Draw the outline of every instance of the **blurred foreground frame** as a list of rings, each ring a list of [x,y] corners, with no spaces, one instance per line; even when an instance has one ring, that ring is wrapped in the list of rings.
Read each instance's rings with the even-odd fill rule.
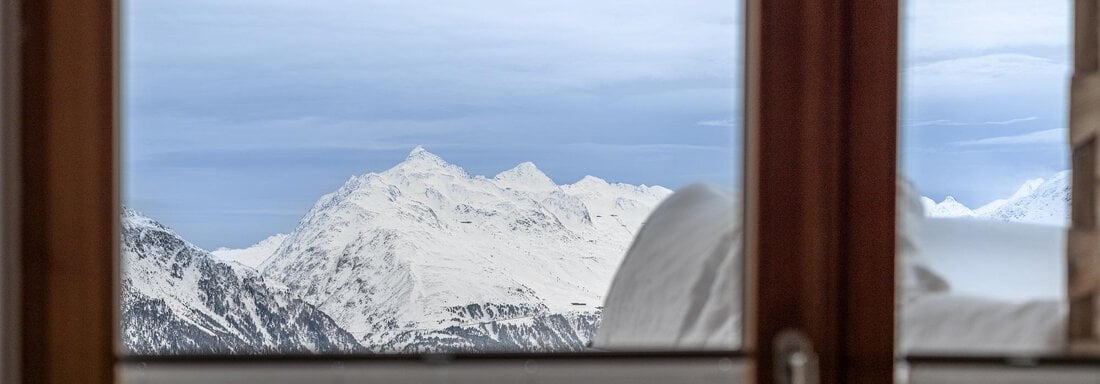
[[[1074,72],[1071,85],[1070,120],[1070,144],[1072,148],[1072,166],[1073,170],[1071,227],[1068,232],[1067,265],[1068,269],[1067,288],[1069,306],[1068,335],[1069,353],[1091,355],[1100,354],[1100,231],[1097,227],[1100,172],[1097,142],[1100,131],[1100,64],[1097,51],[1100,32],[1098,0],[1076,0],[1075,8],[1074,45]]]

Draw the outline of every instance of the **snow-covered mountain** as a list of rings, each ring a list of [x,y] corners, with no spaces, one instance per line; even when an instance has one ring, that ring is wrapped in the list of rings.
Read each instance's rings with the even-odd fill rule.
[[[531,163],[523,163],[492,178],[472,175],[417,146],[404,161],[387,171],[351,177],[340,189],[321,198],[259,268],[266,278],[283,282],[289,289],[333,318],[374,351],[523,350],[579,350],[594,332],[603,300],[614,273],[638,229],[652,209],[672,191],[665,188],[614,184],[589,176],[573,184],[558,185]]]
[[[125,351],[132,354],[287,353],[354,352],[363,350],[353,336],[341,328],[328,316],[295,296],[284,287],[272,283],[250,269],[215,260],[210,254],[184,240],[164,226],[132,210],[125,209],[122,219],[122,338]]]
[[[942,202],[938,203],[927,197],[922,197],[925,213],[928,217],[971,217],[1003,221],[1066,226],[1069,220],[1070,192],[1070,171],[1064,171],[1056,174],[1049,179],[1035,179],[1027,181],[1011,197],[996,200],[979,208],[972,210],[949,196]]]

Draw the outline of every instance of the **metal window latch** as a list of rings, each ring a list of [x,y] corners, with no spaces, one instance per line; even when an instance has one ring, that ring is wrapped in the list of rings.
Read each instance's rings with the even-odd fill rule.
[[[818,367],[818,359],[810,341],[802,332],[795,330],[785,330],[777,336],[774,343],[776,378],[778,384],[819,384]]]

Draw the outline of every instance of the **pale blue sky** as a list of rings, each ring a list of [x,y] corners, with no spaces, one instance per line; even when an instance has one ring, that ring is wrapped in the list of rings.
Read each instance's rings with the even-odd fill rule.
[[[903,118],[901,170],[915,182],[922,193],[939,201],[950,194],[970,207],[977,207],[997,198],[1007,197],[1026,180],[1040,177],[1047,178],[1068,167],[1067,134],[1067,108],[1070,62],[1071,2],[1067,0],[914,0],[905,2],[902,95]]]
[[[492,175],[524,161],[533,161],[558,183],[574,182],[589,173],[612,181],[665,185],[673,189],[700,180],[734,187],[740,178],[741,3],[721,0],[528,1],[174,0],[124,2],[124,203],[168,224],[191,241],[206,248],[246,246],[274,233],[289,231],[318,197],[339,187],[350,175],[383,170],[401,161],[410,149],[419,144],[476,174]],[[921,0],[908,2],[902,166],[926,195],[939,199],[950,193],[971,206],[1005,195],[1026,179],[1046,176],[1067,167],[1058,129],[1064,129],[1069,26],[1067,0]]]

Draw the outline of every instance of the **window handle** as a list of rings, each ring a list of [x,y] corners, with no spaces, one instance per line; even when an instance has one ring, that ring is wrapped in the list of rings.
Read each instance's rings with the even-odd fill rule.
[[[777,383],[782,384],[819,384],[818,367],[818,359],[810,341],[802,332],[795,330],[784,330],[776,337],[774,346],[776,355],[775,364]]]

